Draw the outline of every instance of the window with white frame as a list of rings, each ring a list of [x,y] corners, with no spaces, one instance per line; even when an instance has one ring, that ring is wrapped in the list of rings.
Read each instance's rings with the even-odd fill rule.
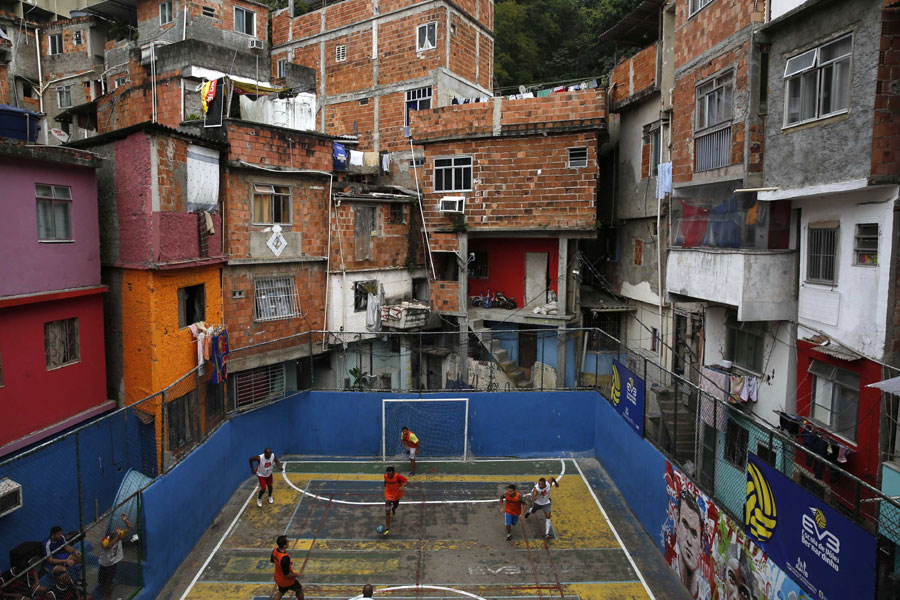
[[[861,266],[877,266],[878,249],[879,226],[876,222],[870,224],[857,224],[854,247],[854,264]]]
[[[586,147],[581,147],[577,148],[568,148],[568,168],[579,168],[586,167],[588,163],[588,155]]]
[[[837,260],[839,227],[835,226],[830,227],[816,226],[810,225],[808,232],[806,280],[811,282],[832,284],[836,282]]]
[[[253,183],[253,224],[291,224],[291,190],[289,186],[284,186],[260,183]]]
[[[468,156],[460,156],[449,158],[440,158],[434,160],[434,188],[436,192],[447,192],[472,191],[472,182],[473,168],[472,158]]]
[[[787,60],[784,73],[785,85],[785,109],[784,122],[785,126],[806,122],[844,112],[848,109],[849,103],[850,73],[850,64],[852,49],[852,35],[847,35],[836,40],[802,53]]]
[[[286,74],[287,59],[279,59],[277,62],[277,78],[285,78]]]
[[[238,408],[277,397],[283,394],[286,388],[286,381],[284,363],[278,363],[233,373],[234,382],[229,386],[233,391],[235,407]]]
[[[247,9],[235,6],[234,9],[234,30],[239,33],[255,37],[256,28],[255,23],[256,13]]]
[[[255,310],[254,321],[261,322],[292,318],[300,315],[299,296],[294,277],[274,277],[276,278],[255,279],[254,284],[254,304]]]
[[[73,45],[81,45],[83,42],[83,34],[82,30],[78,29],[73,32]]]
[[[335,58],[336,62],[342,62],[346,61],[346,45],[340,44],[335,47]]]
[[[71,107],[72,103],[71,86],[61,86],[56,88],[57,97],[58,103],[58,108],[64,108]]]
[[[80,358],[79,325],[77,317],[48,322],[44,324],[44,337],[46,366],[48,370],[79,362]]]
[[[726,320],[726,328],[727,328],[725,357],[735,365],[752,372],[761,373],[763,369],[763,357],[765,341],[765,328],[763,324],[754,322],[746,322],[738,321],[735,314],[731,312]]]
[[[171,0],[166,0],[159,3],[159,20],[161,25],[164,25],[173,22],[173,6]]]
[[[718,76],[699,85],[696,90],[697,107],[695,129],[701,130],[731,121],[732,117],[733,80],[732,73],[730,72]]]
[[[812,378],[812,393],[811,416],[813,420],[845,438],[855,442],[859,407],[860,376],[850,371],[813,359],[810,364],[808,371]]]
[[[423,25],[419,25],[417,29],[417,52],[434,49],[436,46],[436,22],[432,22]]]
[[[49,55],[57,55],[63,53],[63,43],[62,34],[49,34],[48,37],[48,51]]]
[[[405,116],[405,125],[409,127],[410,121],[410,112],[422,109],[431,109],[433,93],[432,87],[429,87],[413,89],[406,92]]]
[[[690,0],[690,14],[691,16],[710,3],[714,0]]]
[[[42,241],[68,241],[72,240],[71,227],[71,188],[67,186],[56,186],[39,184],[35,186],[37,211],[38,239]]]

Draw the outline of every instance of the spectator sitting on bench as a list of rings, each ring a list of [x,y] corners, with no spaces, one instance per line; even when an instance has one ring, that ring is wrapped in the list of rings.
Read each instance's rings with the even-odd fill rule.
[[[46,568],[55,570],[55,567],[60,566],[65,567],[73,579],[80,582],[81,578],[81,554],[70,545],[68,543],[62,532],[62,528],[58,525],[52,527],[50,531],[50,537],[44,541],[43,546],[44,553],[46,557]]]
[[[36,567],[26,570],[14,565],[8,570],[0,575],[0,597],[4,600],[30,600],[34,598],[40,598],[46,592],[46,588],[40,585]]]
[[[84,596],[79,588],[73,582],[66,568],[62,566],[58,566],[53,569],[53,575],[55,579],[55,584],[44,596],[44,600],[93,600],[91,595]]]

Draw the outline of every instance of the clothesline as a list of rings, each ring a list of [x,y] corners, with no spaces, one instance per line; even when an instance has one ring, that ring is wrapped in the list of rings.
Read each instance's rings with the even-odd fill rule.
[[[204,376],[204,364],[209,361],[212,365],[211,383],[216,384],[227,380],[227,359],[229,352],[229,346],[227,328],[223,325],[208,325],[203,321],[190,324],[189,329],[197,344],[198,374]]]
[[[537,90],[533,90],[521,93],[504,96],[509,100],[516,100],[550,96],[551,94],[569,91],[577,91],[587,89],[595,89],[599,86],[597,78],[570,85],[560,85]],[[473,97],[454,97],[450,100],[452,105],[485,102],[491,101],[493,97],[489,96],[482,95]]]

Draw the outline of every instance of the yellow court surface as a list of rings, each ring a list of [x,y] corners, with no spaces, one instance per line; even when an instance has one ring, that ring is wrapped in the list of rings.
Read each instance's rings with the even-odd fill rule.
[[[275,592],[270,555],[279,534],[289,537],[289,552],[307,599],[347,599],[360,595],[365,583],[375,586],[375,596],[402,599],[431,598],[586,600],[652,598],[642,578],[573,459],[421,463],[409,484],[386,537],[375,530],[385,523],[383,477],[385,462],[310,462],[284,460],[285,472],[276,473],[274,503],[257,507],[255,489],[185,592],[188,599],[269,599]],[[542,511],[512,526],[512,540],[507,542],[504,518],[499,499],[511,482],[526,495],[540,477],[556,477],[561,485],[552,489],[551,539],[544,539],[545,523]],[[409,477],[405,465],[394,463],[400,474]]]

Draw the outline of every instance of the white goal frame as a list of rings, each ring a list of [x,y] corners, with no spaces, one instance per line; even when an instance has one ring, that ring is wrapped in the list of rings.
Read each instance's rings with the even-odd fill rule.
[[[462,461],[468,460],[468,418],[469,398],[446,398],[434,399],[412,398],[404,398],[382,399],[382,462],[387,462],[386,449],[386,438],[387,434],[386,427],[386,407],[388,403],[411,403],[452,402],[463,402],[464,408],[463,456]]]

